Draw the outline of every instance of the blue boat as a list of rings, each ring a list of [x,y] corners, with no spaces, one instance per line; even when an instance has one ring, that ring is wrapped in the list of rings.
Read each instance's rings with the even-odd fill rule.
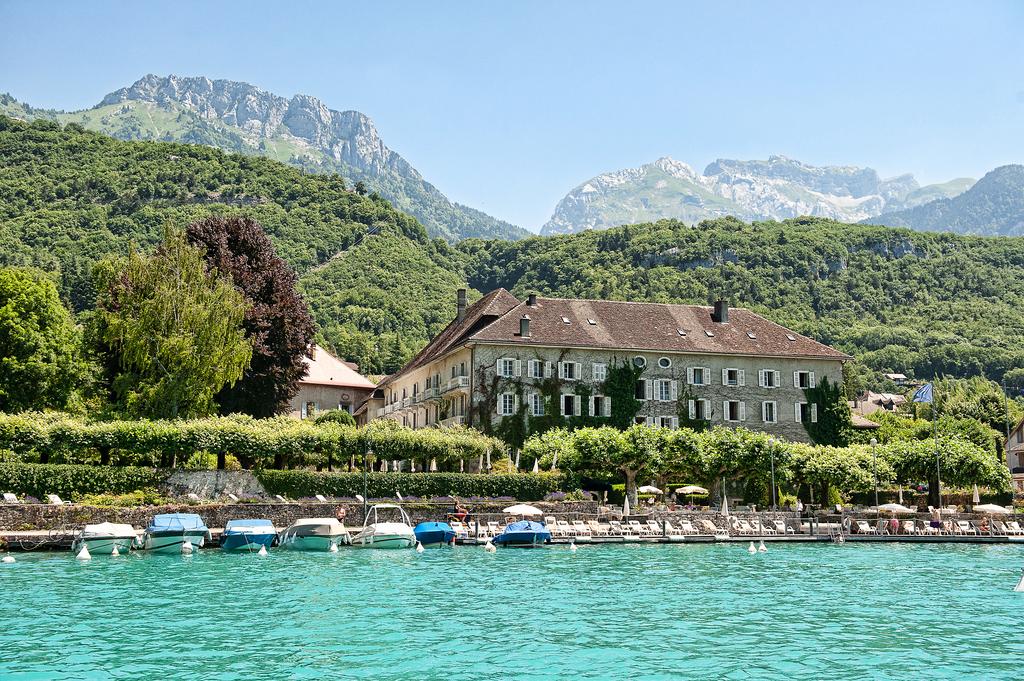
[[[197,514],[185,513],[157,514],[146,529],[140,545],[143,550],[159,553],[176,553],[189,552],[193,549],[202,547],[211,537],[209,530],[202,519]]]
[[[434,546],[441,546],[451,544],[455,538],[455,532],[451,526],[447,523],[441,522],[421,522],[414,529],[414,533],[418,542],[425,547]]]
[[[551,533],[542,522],[527,520],[520,520],[507,525],[502,533],[496,536],[493,540],[494,544],[509,547],[536,547],[551,542]]]
[[[235,519],[227,522],[221,537],[221,548],[226,551],[242,551],[257,552],[263,547],[270,548],[277,535],[276,529],[271,521],[267,519]]]

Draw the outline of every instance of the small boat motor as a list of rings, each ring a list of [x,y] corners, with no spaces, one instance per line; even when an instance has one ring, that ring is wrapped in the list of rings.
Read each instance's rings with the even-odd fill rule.
[[[1022,567],[1021,576],[1017,584],[1014,589],[1015,592],[1024,592],[1024,569]],[[13,558],[12,561],[13,563]]]

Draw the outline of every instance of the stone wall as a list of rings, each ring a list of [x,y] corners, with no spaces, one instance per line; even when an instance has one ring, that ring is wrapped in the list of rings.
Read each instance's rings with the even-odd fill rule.
[[[232,494],[240,498],[263,498],[269,495],[250,470],[237,471],[216,470],[208,471],[194,471],[179,469],[174,469],[169,477],[161,487],[164,492],[174,495],[183,496],[193,493],[203,499],[216,499]]]
[[[650,381],[665,379],[676,381],[678,398],[708,399],[712,410],[711,424],[717,426],[744,427],[773,434],[792,441],[809,442],[805,426],[795,420],[794,403],[806,401],[802,388],[795,388],[793,374],[797,371],[813,371],[818,385],[825,376],[834,384],[842,384],[842,363],[834,360],[644,352],[616,352],[580,349],[568,350],[513,346],[479,345],[474,352],[474,380],[479,376],[479,369],[483,367],[488,385],[495,375],[497,361],[501,358],[520,359],[522,375],[511,380],[521,380],[527,394],[541,381],[527,377],[528,361],[536,359],[552,363],[552,372],[557,374],[557,363],[561,361],[581,363],[581,376],[574,380],[563,380],[563,392],[572,393],[575,386],[580,382],[594,386],[597,382],[592,379],[592,365],[597,362],[609,366],[642,357],[646,359],[647,364],[641,378]],[[675,417],[679,406],[675,400],[663,401],[653,399],[644,401],[638,416],[655,418],[655,424],[660,424],[660,417]],[[723,419],[723,401],[739,400],[745,404],[745,420],[736,422]],[[710,368],[710,382],[705,385],[687,385],[688,367]],[[722,385],[722,370],[729,368],[744,370],[744,386]],[[760,369],[772,369],[780,373],[779,387],[759,388],[759,373]],[[776,402],[777,423],[766,423],[762,418],[762,404],[766,401]],[[485,397],[476,384],[472,402],[479,404]],[[665,357],[672,363],[669,368],[661,368],[658,361]],[[490,417],[494,420],[501,418],[492,410]]]

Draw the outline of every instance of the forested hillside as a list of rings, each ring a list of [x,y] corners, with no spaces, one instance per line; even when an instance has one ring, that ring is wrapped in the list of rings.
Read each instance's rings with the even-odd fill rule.
[[[522,296],[531,291],[560,296],[705,303],[721,296],[855,355],[876,372],[892,370],[928,377],[938,374],[1000,378],[1007,371],[1024,365],[1024,239],[967,237],[807,219],[747,224],[731,218],[703,222],[695,229],[675,220],[517,242],[468,240],[455,245],[428,239],[422,225],[378,197],[359,195],[338,175],[311,175],[270,159],[224,153],[207,147],[154,142],[123,142],[73,126],[62,129],[52,122],[25,123],[0,117],[0,264],[33,265],[56,274],[62,296],[79,313],[92,307],[91,264],[106,254],[151,247],[167,222],[179,227],[207,214],[247,214],[264,224],[277,250],[296,271],[325,342],[372,373],[393,371],[454,316],[455,289],[467,282],[477,292],[503,286]]]
[[[455,290],[460,279],[444,254],[450,252],[444,241],[430,240],[417,220],[395,210],[385,199],[354,193],[338,175],[306,174],[287,165],[261,157],[229,154],[204,146],[149,142],[124,142],[71,125],[62,130],[57,124],[40,120],[31,124],[0,117],[0,265],[31,265],[57,274],[60,293],[76,313],[93,307],[91,265],[108,253],[126,254],[133,246],[146,250],[159,240],[165,222],[180,227],[208,214],[245,214],[258,220],[269,233],[279,254],[299,273],[301,285],[328,342],[362,364],[369,373],[392,369],[454,315]],[[391,366],[381,363],[386,353],[392,353]],[[365,310],[345,305],[362,300]],[[424,296],[424,287],[429,287],[436,295]]]

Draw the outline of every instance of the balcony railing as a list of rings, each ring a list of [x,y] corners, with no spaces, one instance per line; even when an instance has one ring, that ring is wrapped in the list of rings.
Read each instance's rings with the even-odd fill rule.
[[[455,416],[442,420],[440,423],[441,426],[446,427],[461,425],[465,425],[466,421],[466,416]]]
[[[445,392],[468,389],[469,385],[469,376],[458,376],[448,381],[445,388]]]
[[[436,399],[439,397],[440,392],[437,388],[431,387],[427,387],[422,394],[423,401],[428,401]]]

